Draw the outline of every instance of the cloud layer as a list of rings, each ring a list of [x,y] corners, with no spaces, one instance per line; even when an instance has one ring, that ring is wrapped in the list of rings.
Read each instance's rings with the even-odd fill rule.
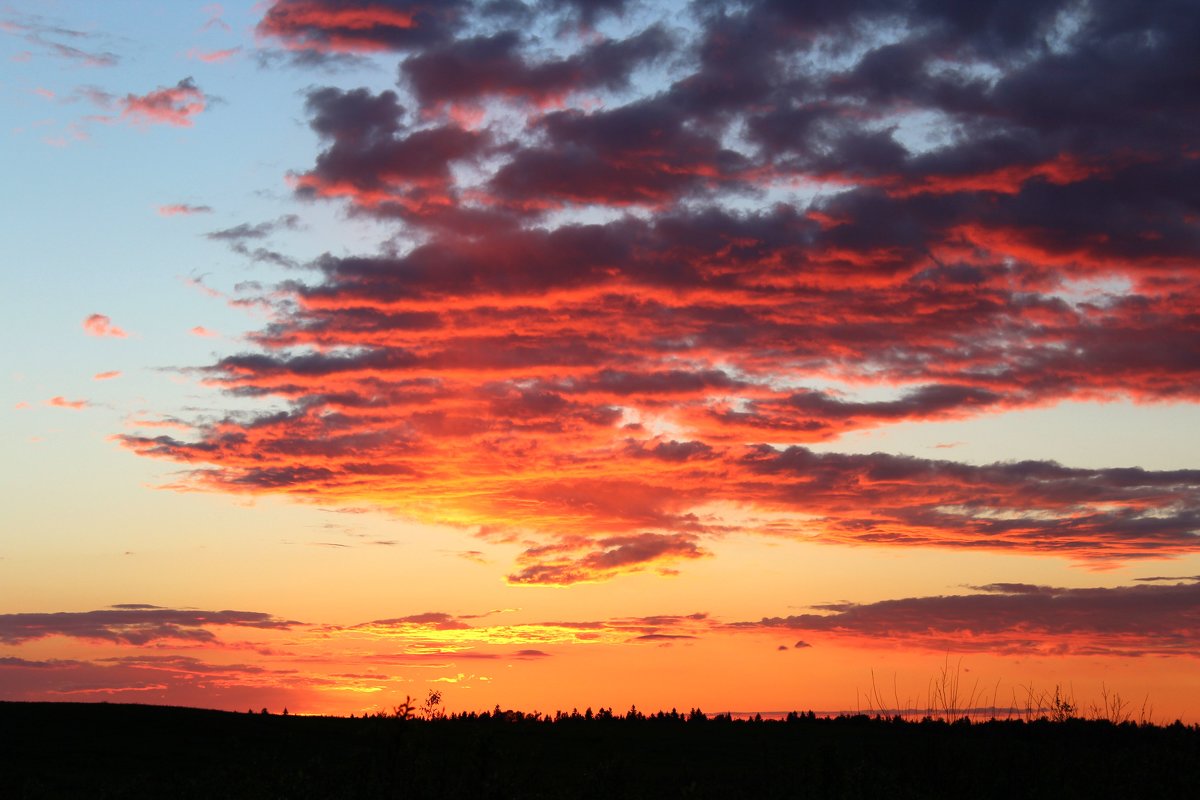
[[[413,690],[414,680],[482,686],[505,670],[510,677],[530,663],[600,651],[608,664],[640,650],[637,663],[645,664],[653,647],[658,667],[696,658],[697,649],[719,641],[740,651],[751,673],[778,651],[791,651],[795,658],[819,660],[826,647],[891,648],[959,655],[1138,658],[1148,656],[1197,657],[1200,653],[1200,585],[1193,579],[1150,579],[1133,586],[1062,588],[1015,583],[969,587],[956,594],[904,598],[866,603],[824,603],[806,613],[741,622],[727,621],[703,613],[632,616],[595,619],[532,619],[511,609],[475,614],[429,611],[347,625],[300,623],[262,612],[171,609],[134,603],[91,611],[0,615],[0,699],[117,699],[234,708],[291,705],[293,709],[315,711],[388,710]],[[53,636],[72,639],[68,657],[45,658],[40,642]],[[473,708],[470,692],[455,701]]]
[[[681,3],[650,20],[618,3],[418,3],[357,0],[278,0],[265,10],[258,36],[298,54],[391,56],[398,72],[394,90],[312,88],[305,107],[321,152],[288,175],[299,198],[335,201],[395,226],[394,243],[378,254],[324,255],[266,297],[276,311],[250,349],[207,367],[208,384],[237,396],[280,399],[288,411],[198,424],[191,438],[125,435],[131,450],[193,465],[190,486],[382,506],[414,518],[477,527],[482,536],[525,544],[510,581],[566,584],[646,569],[669,571],[710,552],[705,539],[738,529],[835,542],[1005,549],[1099,561],[1195,552],[1200,522],[1200,472],[1076,469],[1042,461],[976,466],[896,456],[819,455],[804,446],[890,423],[957,419],[1066,401],[1196,402],[1200,376],[1198,79],[1192,65],[1200,21],[1186,3],[905,4]],[[210,233],[254,259],[279,255],[247,243],[290,227],[281,220]],[[553,48],[534,32],[545,28],[562,34]]]
[[[907,598],[863,604],[837,603],[815,606],[816,613],[768,618],[756,622],[734,623],[733,627],[745,630],[782,630],[824,636],[833,641],[856,642],[880,647],[901,646],[936,652],[968,653],[1111,656],[1200,655],[1200,583],[1102,588],[1059,588],[1006,582],[977,587],[969,594]]]
[[[142,645],[161,640],[188,640],[206,642],[217,639],[210,628],[226,626],[279,629],[285,629],[299,624],[259,612],[177,610],[142,604],[125,604],[88,612],[27,613],[0,615],[0,643],[12,645],[53,636],[60,636],[133,645]]]

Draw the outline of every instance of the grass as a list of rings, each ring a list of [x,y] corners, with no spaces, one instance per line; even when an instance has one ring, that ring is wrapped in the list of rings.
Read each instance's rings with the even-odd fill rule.
[[[886,701],[872,669],[870,691],[858,693],[857,711],[875,717],[899,717],[906,720],[932,719],[950,722],[964,719],[973,722],[1004,720],[1065,722],[1069,720],[1105,721],[1115,725],[1128,723],[1153,724],[1154,709],[1147,694],[1136,713],[1134,705],[1119,693],[1102,684],[1098,698],[1084,707],[1076,700],[1073,687],[1065,688],[1061,683],[1045,689],[1036,688],[1033,684],[1011,687],[1008,705],[1000,705],[1000,680],[990,686],[981,686],[977,679],[968,688],[963,682],[962,658],[952,664],[948,656],[943,664],[929,680],[924,698],[900,700],[894,675],[890,704]]]

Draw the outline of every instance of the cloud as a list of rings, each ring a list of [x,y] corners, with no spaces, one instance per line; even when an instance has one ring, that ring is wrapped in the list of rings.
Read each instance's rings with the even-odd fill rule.
[[[287,256],[262,246],[251,247],[249,243],[267,239],[277,232],[301,230],[302,224],[299,217],[294,214],[285,214],[274,220],[257,223],[242,223],[235,226],[206,233],[204,237],[212,241],[223,242],[234,252],[258,262],[271,263],[277,266],[292,267],[296,266],[295,261]]]
[[[443,40],[453,32],[468,9],[468,4],[459,0],[448,0],[434,4],[408,0],[274,0],[257,27],[259,37],[279,39],[288,49],[319,51],[366,52],[413,49]]]
[[[225,31],[231,31],[231,26],[223,20],[224,10],[220,4],[216,3],[212,3],[203,7],[201,11],[209,17],[201,27],[202,32],[214,28],[218,28]]]
[[[653,27],[623,40],[604,40],[588,46],[579,53],[566,58],[531,63],[521,54],[521,37],[516,31],[506,30],[491,35],[454,40],[406,58],[401,64],[401,72],[411,84],[418,100],[426,105],[467,101],[473,103],[492,95],[526,99],[534,103],[549,103],[571,92],[587,91],[601,87],[611,90],[625,89],[635,68],[671,52],[671,40],[662,27]]]
[[[1149,577],[1133,578],[1135,582],[1200,582],[1200,576],[1153,576]]]
[[[158,213],[163,216],[192,215],[199,214],[212,213],[213,209],[209,206],[205,205],[177,204],[171,204],[158,207]]]
[[[451,163],[470,162],[482,153],[488,136],[452,124],[414,130],[404,123],[404,110],[391,90],[374,95],[362,89],[345,92],[330,87],[309,92],[307,106],[312,115],[311,126],[329,145],[310,172],[291,175],[292,182],[301,197],[347,197],[356,205],[399,216],[421,216],[453,205]]]
[[[733,630],[800,631],[833,640],[878,647],[909,647],[935,652],[986,652],[1010,655],[1080,655],[1132,657],[1148,655],[1197,655],[1200,642],[1195,622],[1200,606],[1200,583],[1190,582],[1171,585],[1125,586],[1110,588],[1064,588],[1003,584],[975,587],[972,594],[919,597],[864,603],[834,603],[815,606],[817,612],[729,624]]]
[[[540,650],[534,649],[521,649],[512,654],[512,658],[525,659],[537,659],[549,657],[550,654]]]
[[[137,604],[85,612],[23,613],[0,615],[0,644],[18,644],[53,636],[61,636],[134,645],[143,645],[162,640],[210,642],[217,638],[210,628],[227,626],[266,629],[288,629],[301,623],[282,619],[261,612],[180,610]]]
[[[240,53],[242,49],[239,45],[238,47],[212,51],[205,51],[198,48],[192,48],[187,53],[187,58],[198,60],[204,63],[219,63],[227,61]]]
[[[987,653],[999,656],[1086,657],[1196,656],[1200,651],[1195,621],[1200,604],[1200,583],[1189,581],[1096,588],[1067,588],[1004,582],[965,588],[957,594],[912,597],[862,603],[821,603],[802,614],[728,622],[702,613],[514,622],[507,616],[430,611],[349,625],[308,625],[263,612],[180,610],[133,602],[85,612],[0,614],[0,644],[13,649],[0,658],[4,699],[99,699],[143,695],[157,702],[219,703],[225,708],[263,705],[252,697],[288,697],[293,708],[319,706],[323,692],[379,693],[408,685],[411,678],[398,670],[420,669],[427,680],[457,677],[463,661],[481,664],[545,659],[576,647],[659,647],[721,637],[753,648],[746,636],[782,651],[830,645],[876,648],[905,648],[934,653]],[[52,637],[69,637],[77,642],[73,659],[49,659],[39,655],[42,641]]]
[[[279,230],[296,230],[300,228],[300,221],[298,216],[294,214],[286,214],[275,220],[255,224],[243,223],[233,227],[210,232],[205,234],[205,238],[216,241],[238,242],[265,238]]]
[[[81,410],[87,408],[91,405],[89,401],[83,399],[75,400],[69,400],[62,396],[56,396],[49,399],[44,403],[48,406],[73,410]]]
[[[808,523],[833,541],[995,549],[1070,555],[1085,559],[1120,559],[1192,552],[1200,525],[1200,470],[1150,471],[1134,468],[1110,469],[1076,469],[1045,461],[1006,462],[980,466],[876,453],[867,455],[819,454],[800,446],[781,450],[760,446],[743,462],[752,472],[769,478],[759,485],[763,493],[747,494],[764,505],[817,512],[823,519]]]
[[[696,544],[695,535],[642,533],[628,536],[609,537],[587,545],[593,549],[578,557],[573,551],[581,548],[562,544],[530,548],[518,559],[518,564],[528,564],[519,571],[508,576],[510,583],[567,585],[580,582],[608,579],[619,573],[638,572],[650,566],[671,564],[679,560],[695,559],[709,555]]]
[[[105,35],[46,23],[34,15],[11,17],[0,22],[0,30],[20,37],[46,55],[65,60],[82,67],[115,67],[120,61],[120,56],[108,50],[85,49],[75,45],[105,40]],[[11,13],[10,9],[5,9],[6,13]]]
[[[82,324],[85,331],[90,335],[98,337],[126,338],[129,335],[124,330],[119,327],[112,325],[111,320],[108,316],[97,313],[93,313],[84,319]]]
[[[211,338],[220,336],[216,332],[202,326],[195,326],[188,330],[191,335],[204,338]]]
[[[195,420],[192,434],[120,437],[131,451],[185,465],[175,486],[377,508],[420,520],[453,524],[520,549],[510,581],[567,584],[655,569],[666,574],[710,553],[710,540],[737,531],[838,544],[990,550],[1070,558],[1093,567],[1197,552],[1200,483],[1194,470],[1086,469],[1040,461],[970,465],[947,460],[824,452],[845,435],[901,424],[960,420],[1069,402],[1193,403],[1200,399],[1197,336],[1200,160],[1194,142],[1200,115],[1189,68],[1200,21],[1167,0],[1138,5],[1049,2],[1030,7],[746,2],[690,5],[685,25],[660,8],[613,3],[430,4],[377,0],[279,0],[266,9],[257,30],[263,44],[312,58],[390,58],[399,76],[394,88],[312,87],[304,106],[320,152],[288,174],[297,196],[367,216],[396,234],[382,251],[292,257],[261,245],[291,226],[250,222],[208,234],[250,258],[290,267],[287,281],[250,290],[274,314],[242,350],[201,368],[206,386],[263,409]]]
[[[519,150],[510,161],[496,171],[488,188],[497,201],[526,209],[549,208],[569,204],[664,207],[677,200],[725,189],[742,189],[746,184],[752,164],[743,154],[723,146],[717,134],[688,126],[686,117],[659,98],[617,108],[586,113],[571,109],[547,114],[537,126],[546,143]]]
[[[192,117],[204,111],[209,100],[189,76],[172,87],[159,88],[144,95],[127,94],[117,101],[122,117],[136,124],[166,124],[179,127],[190,127],[193,123]]]
[[[635,644],[697,638],[713,627],[714,622],[704,613],[611,618],[604,620],[567,621],[557,620],[502,624],[477,624],[477,616],[428,612],[423,614],[366,622],[351,626],[326,626],[320,629],[320,634],[344,641],[364,638],[406,648],[403,653],[379,656],[385,658],[421,660],[427,658],[467,657],[494,658],[498,655],[473,648],[525,646],[514,653],[506,649],[500,655],[504,657],[540,657],[541,650],[532,646],[576,644]]]
[[[113,370],[96,373],[92,379],[99,381],[114,379],[121,376],[122,372],[118,370]]]
[[[235,662],[216,663],[188,655],[142,655],[132,656],[98,657],[87,659],[42,659],[0,658],[0,680],[6,700],[43,701],[128,702],[197,707],[212,707],[214,695],[221,697],[220,703],[226,710],[244,710],[248,707],[260,708],[265,704],[276,710],[289,706],[296,708],[312,699],[313,690],[332,686],[362,684],[361,680],[304,675],[291,668],[271,668]]]

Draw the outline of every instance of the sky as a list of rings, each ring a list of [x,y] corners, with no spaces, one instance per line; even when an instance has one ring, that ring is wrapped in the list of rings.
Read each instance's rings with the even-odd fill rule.
[[[0,699],[132,702],[330,714],[375,713],[440,690],[448,710],[695,709],[716,713],[927,707],[940,674],[956,676],[964,708],[1018,705],[1059,685],[1084,709],[1114,696],[1159,721],[1200,721],[1200,10],[1194,0],[813,0],[445,0],[263,0],[259,2],[0,2],[1,323],[5,342],[0,388]]]

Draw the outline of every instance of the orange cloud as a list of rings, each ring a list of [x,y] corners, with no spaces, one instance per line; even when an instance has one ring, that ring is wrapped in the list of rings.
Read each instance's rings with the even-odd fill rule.
[[[96,373],[93,377],[93,379],[98,381],[114,379],[119,377],[122,375],[121,371],[114,370],[112,371],[107,371]]]
[[[112,325],[111,320],[108,316],[99,313],[95,313],[88,316],[82,323],[85,331],[90,335],[98,337],[126,338],[128,334],[124,330],[119,327]]]
[[[80,410],[89,407],[90,403],[86,400],[69,400],[62,396],[56,396],[49,399],[45,402],[46,406],[76,410]]]

